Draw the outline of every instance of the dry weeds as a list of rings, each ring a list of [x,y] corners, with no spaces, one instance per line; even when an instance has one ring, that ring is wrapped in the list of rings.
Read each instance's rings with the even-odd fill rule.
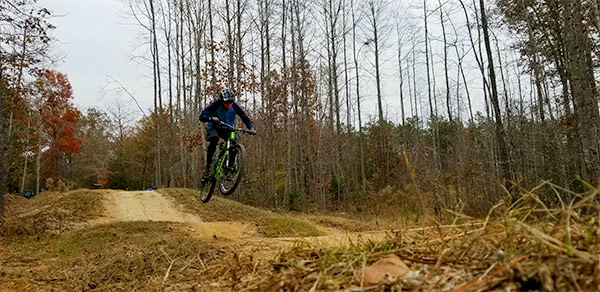
[[[600,239],[598,190],[594,189],[586,193],[575,194],[547,182],[533,190],[522,192],[518,198],[507,197],[504,201],[494,206],[485,218],[480,219],[449,211],[455,218],[451,224],[441,225],[434,221],[427,227],[390,231],[387,240],[381,242],[363,241],[356,242],[348,248],[330,247],[317,248],[309,245],[299,245],[292,249],[282,251],[270,265],[259,266],[264,270],[248,272],[237,286],[252,289],[268,285],[271,291],[327,291],[336,290],[361,291],[483,291],[488,290],[521,291],[526,290],[549,291],[600,291]],[[396,254],[410,266],[411,272],[401,279],[392,279],[368,288],[360,280],[359,270],[390,254]],[[544,205],[536,193],[543,190],[555,192],[559,205],[551,207]]]
[[[15,195],[5,195],[5,208],[4,212],[0,218],[0,235],[29,234],[35,234],[47,232],[61,232],[77,223],[86,222],[99,216],[103,211],[101,200],[103,191],[89,190],[82,189],[66,192],[43,192],[36,196],[30,199]]]
[[[60,232],[13,233],[3,237],[0,247],[0,290],[29,290],[176,291],[185,290],[208,291],[330,291],[335,290],[358,291],[475,291],[494,290],[517,291],[529,290],[548,291],[600,291],[600,207],[597,188],[582,194],[573,193],[546,182],[534,190],[521,192],[518,197],[508,197],[493,207],[485,218],[474,218],[449,210],[452,221],[444,225],[432,220],[426,226],[390,230],[383,242],[358,237],[345,246],[315,246],[308,241],[299,241],[293,246],[278,244],[276,239],[255,237],[238,240],[192,238],[182,231],[185,227],[178,223],[152,222],[117,223],[76,230],[68,228]],[[360,271],[391,254],[398,255],[412,271],[400,279],[389,278],[378,284],[367,288]],[[211,210],[192,204],[198,215],[231,220],[255,220],[249,216],[271,218],[268,212],[217,199]],[[557,206],[544,205],[537,194],[550,191],[556,194]],[[229,211],[239,216],[225,218]],[[177,200],[188,200],[181,193]],[[46,212],[42,207],[37,214]]]
[[[99,290],[108,291],[159,290],[163,287],[172,285],[191,276],[196,276],[206,263],[218,258],[223,251],[217,247],[218,242],[211,243],[204,240],[189,237],[182,233],[176,231],[178,225],[161,222],[127,222],[102,225],[84,229],[69,231],[60,235],[46,234],[18,238],[12,237],[4,239],[9,252],[1,257],[3,273],[0,290],[15,291],[47,291],[53,289],[63,291]]]
[[[204,221],[208,222],[223,221],[230,221],[249,222],[255,224],[259,233],[267,237],[313,236],[324,235],[311,222],[295,217],[280,214],[249,206],[227,199],[216,196],[212,198],[208,204],[201,203],[197,197],[197,191],[189,189],[159,189],[158,192],[172,198],[175,203],[185,210],[200,217]]]

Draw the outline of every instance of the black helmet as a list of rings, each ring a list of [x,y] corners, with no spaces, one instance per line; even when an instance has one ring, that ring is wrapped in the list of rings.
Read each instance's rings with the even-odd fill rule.
[[[231,89],[225,88],[220,93],[220,99],[224,102],[233,102],[235,99],[235,95]]]

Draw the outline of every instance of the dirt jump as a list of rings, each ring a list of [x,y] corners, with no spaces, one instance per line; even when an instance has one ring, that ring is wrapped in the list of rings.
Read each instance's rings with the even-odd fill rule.
[[[218,196],[206,204],[201,203],[194,189],[161,189],[156,191],[138,191],[78,190],[67,192],[43,193],[31,199],[9,195],[1,218],[0,249],[0,291],[247,291],[453,291],[457,292],[494,290],[513,291],[533,290],[544,291],[600,291],[598,262],[599,230],[597,220],[577,218],[554,223],[535,211],[556,216],[552,210],[541,208],[535,201],[522,203],[511,209],[496,205],[498,211],[481,220],[456,213],[449,223],[441,224],[432,219],[426,224],[390,228],[381,225],[380,217],[373,223],[346,215],[276,212],[253,207]]]
[[[187,226],[186,230],[194,235],[206,237],[238,238],[243,236],[247,233],[245,225],[239,222],[205,222],[199,217],[193,214],[183,211],[176,207],[174,203],[166,198],[161,194],[155,191],[123,191],[119,192],[108,192],[104,198],[105,212],[103,216],[97,223],[136,221],[155,221],[183,223]]]

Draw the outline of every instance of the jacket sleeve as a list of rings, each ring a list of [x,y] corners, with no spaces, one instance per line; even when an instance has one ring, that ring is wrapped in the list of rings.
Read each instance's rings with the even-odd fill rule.
[[[219,106],[220,105],[218,100],[215,100],[208,106],[203,110],[199,118],[200,121],[205,122],[209,122],[212,115],[218,108]]]
[[[253,124],[249,117],[247,115],[238,104],[234,102],[233,105],[234,109],[236,113],[242,120],[248,129],[253,129]]]

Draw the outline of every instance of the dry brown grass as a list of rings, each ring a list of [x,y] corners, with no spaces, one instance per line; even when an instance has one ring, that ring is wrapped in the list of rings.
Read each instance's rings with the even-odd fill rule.
[[[74,225],[74,223],[79,223],[88,221],[101,215],[103,211],[102,200],[102,191],[88,190],[81,189],[62,193],[60,192],[44,192],[30,199],[14,195],[6,195],[4,212],[0,218],[0,234],[4,235],[19,234],[36,234],[50,231],[59,232]]]
[[[403,189],[395,189],[389,186],[376,193],[370,194],[361,202],[356,204],[352,211],[346,212],[345,217],[361,222],[371,227],[371,229],[398,229],[410,226],[427,224],[431,218],[435,217],[433,210],[433,195],[420,189],[416,184],[409,184]]]
[[[172,198],[175,203],[179,205],[185,210],[198,216],[207,222],[224,221],[253,222],[256,225],[258,232],[267,237],[315,236],[323,235],[311,222],[283,214],[280,214],[249,206],[224,198],[217,196],[213,197],[209,203],[204,204],[196,197],[198,192],[190,189],[174,189],[159,189],[157,191]]]
[[[1,258],[3,278],[0,284],[0,290],[21,291],[58,289],[63,291],[100,290],[117,290],[121,291],[142,290],[160,290],[161,287],[173,285],[183,279],[203,276],[198,272],[223,252],[216,247],[219,242],[210,243],[205,240],[190,237],[177,231],[178,225],[159,222],[129,222],[104,225],[78,230],[74,230],[59,234],[40,234],[33,236],[18,237],[14,236],[2,238],[3,242],[7,248],[7,253]]]
[[[0,290],[90,290],[143,291],[174,290],[226,291],[325,291],[338,290],[363,291],[482,291],[489,290],[518,291],[528,290],[549,291],[600,291],[600,207],[597,189],[581,194],[576,194],[547,183],[533,190],[522,192],[495,205],[484,218],[474,218],[452,211],[447,211],[451,223],[441,224],[429,218],[427,226],[408,227],[389,231],[386,240],[373,241],[359,237],[345,246],[316,246],[308,240],[292,246],[272,238],[254,237],[235,240],[194,238],[183,232],[187,227],[182,224],[159,222],[138,222],[103,225],[76,230],[67,228],[57,232],[15,233],[0,238]],[[200,215],[229,220],[237,213],[240,221],[259,222],[281,216],[218,198],[211,204],[194,205],[195,198],[186,190],[174,190],[180,194],[170,194]],[[395,254],[404,260],[412,271],[402,279],[390,279],[370,288],[361,283],[359,270],[390,254]],[[347,219],[313,216],[306,217],[334,228],[353,223]],[[558,205],[552,206],[544,205],[536,193],[556,192]],[[254,220],[251,215],[264,218]]]
[[[459,213],[448,211],[455,218],[451,224],[441,225],[432,220],[428,227],[408,228],[391,232],[387,240],[380,242],[360,241],[349,247],[340,248],[336,247],[321,248],[305,245],[281,252],[271,265],[263,266],[264,272],[254,272],[240,287],[263,287],[268,284],[273,290],[308,291],[351,289],[355,291],[481,291],[493,289],[508,291],[536,290],[541,291],[600,291],[600,234],[598,193],[597,189],[581,194],[575,194],[551,184],[546,183],[533,190],[520,193],[518,199],[508,197],[502,202],[493,207],[485,218],[472,218]],[[391,279],[374,287],[364,287],[357,272],[362,268],[390,254],[396,254],[406,262],[413,270],[403,279]],[[561,203],[556,207],[545,206],[535,193],[541,192],[543,187],[555,192]],[[560,201],[569,196],[571,201]]]
[[[324,214],[317,214],[301,215],[310,221],[318,225],[336,229],[343,232],[354,232],[369,231],[379,229],[382,227],[372,222],[361,221],[354,219],[342,217],[350,215],[343,213],[341,214],[332,215]]]

